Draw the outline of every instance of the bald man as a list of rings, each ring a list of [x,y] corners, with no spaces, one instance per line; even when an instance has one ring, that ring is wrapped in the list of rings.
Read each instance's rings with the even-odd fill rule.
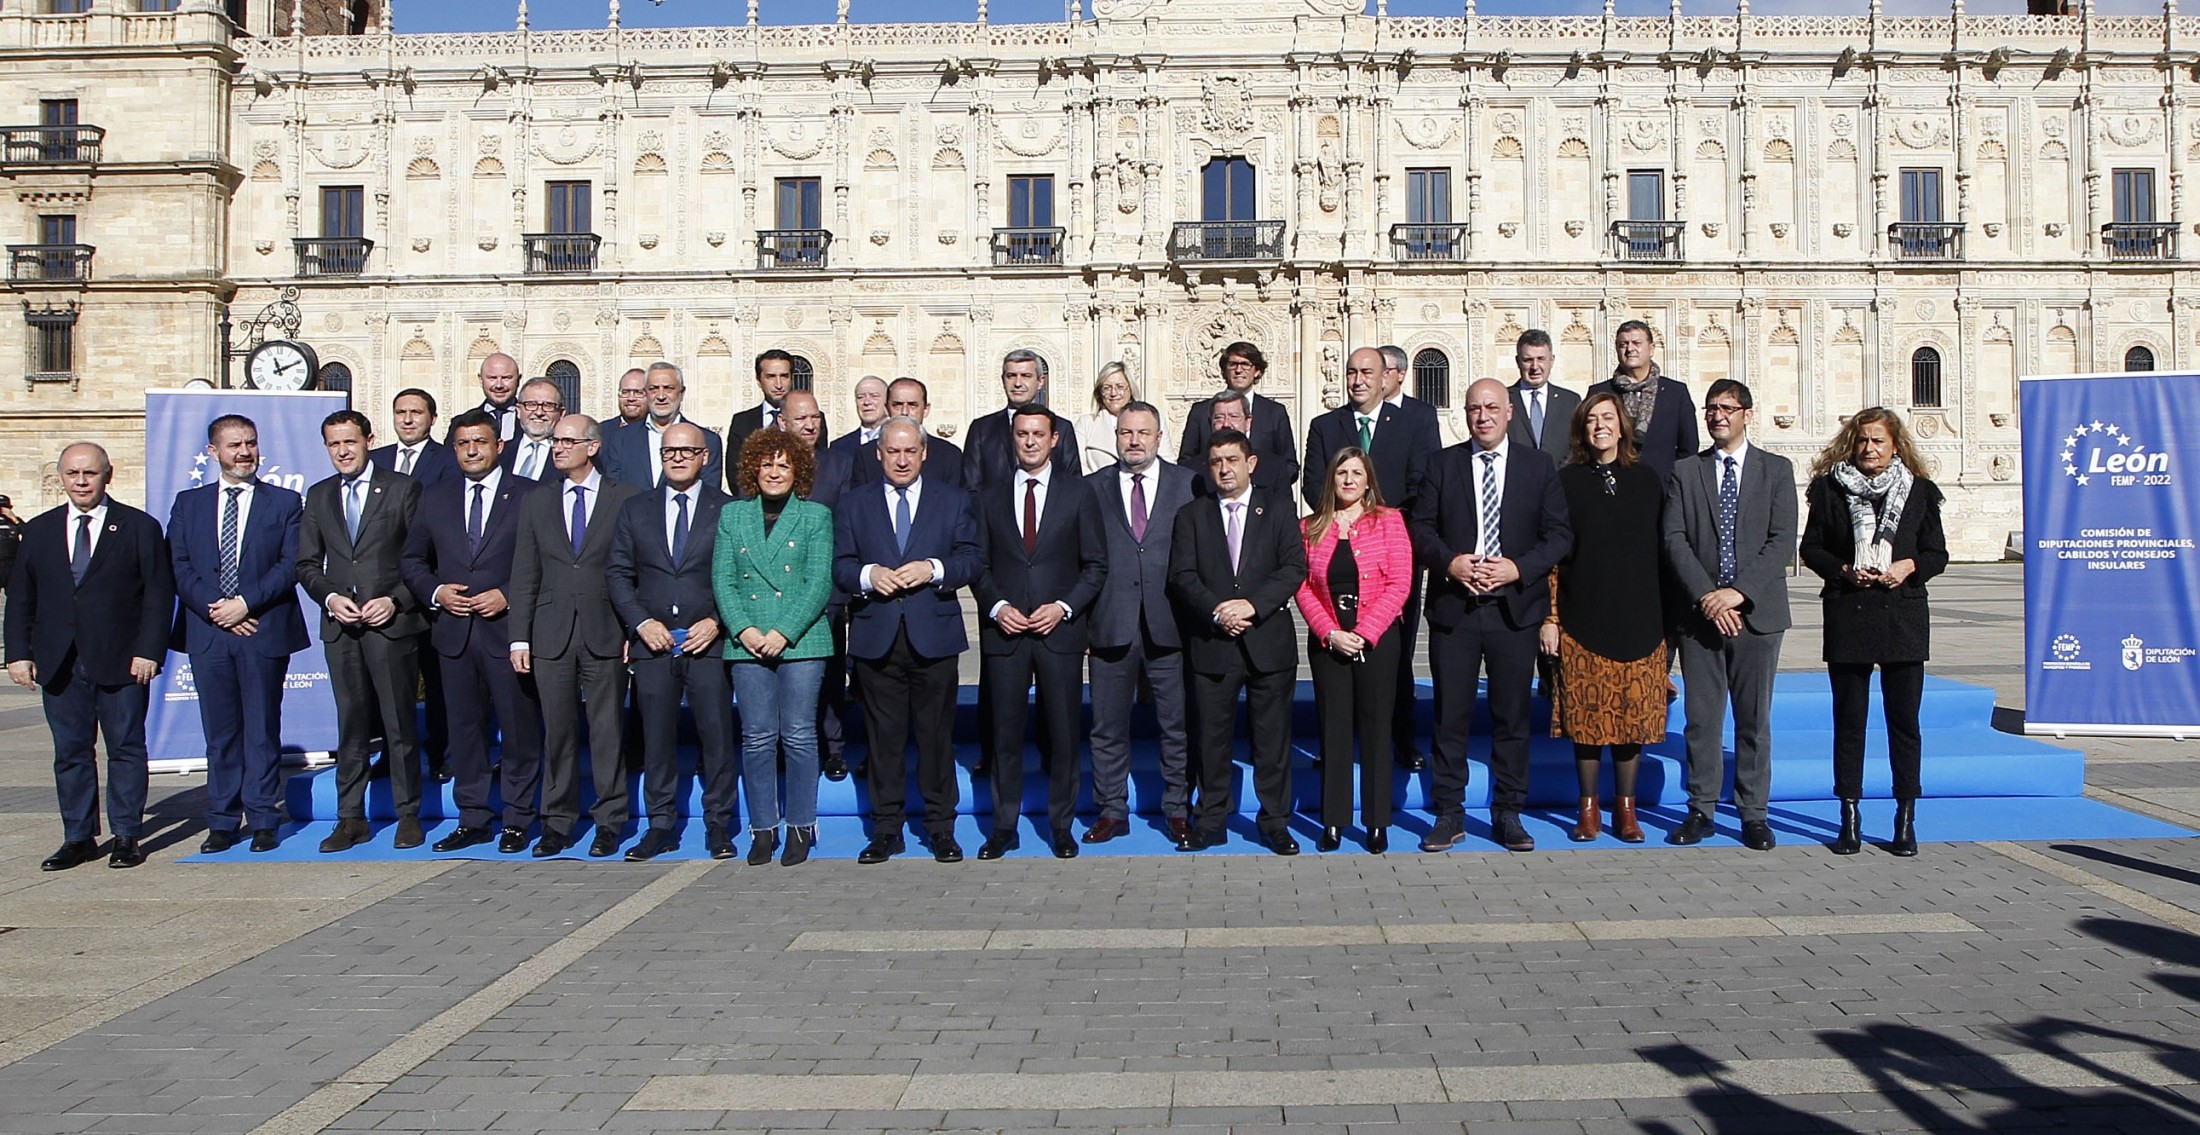
[[[512,356],[498,351],[488,356],[482,361],[477,375],[484,399],[479,408],[493,417],[497,423],[499,441],[508,443],[514,438],[519,426],[517,401],[521,383],[518,364]],[[444,443],[449,444],[452,438],[447,434]]]

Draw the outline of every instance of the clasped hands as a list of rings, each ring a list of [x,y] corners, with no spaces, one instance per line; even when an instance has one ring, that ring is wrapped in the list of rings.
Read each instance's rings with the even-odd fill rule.
[[[381,627],[389,622],[397,612],[395,601],[386,596],[374,598],[361,603],[346,596],[331,594],[325,604],[327,612],[340,623],[349,626]]]
[[[435,592],[436,606],[451,613],[465,616],[489,618],[502,614],[508,607],[507,598],[501,589],[490,589],[478,595],[469,595],[469,585],[446,583]]]
[[[1862,587],[1874,587],[1888,589],[1899,587],[1915,570],[1915,560],[1903,559],[1891,563],[1884,569],[1850,565],[1843,569],[1844,576],[1854,585]]]
[[[1473,594],[1485,595],[1520,578],[1519,567],[1511,560],[1503,556],[1489,556],[1473,553],[1461,553],[1451,561],[1447,574]]]
[[[1022,612],[1012,604],[1002,604],[994,618],[996,623],[1003,632],[1009,634],[1020,634],[1029,633],[1043,637],[1049,634],[1061,624],[1065,617],[1060,603],[1049,602],[1041,605],[1030,614]]]
[[[1747,601],[1743,593],[1732,587],[1721,587],[1706,593],[1698,601],[1699,610],[1724,637],[1737,637],[1744,628],[1741,606]]]
[[[249,607],[245,600],[238,596],[230,596],[208,605],[208,618],[216,626],[244,638],[257,632],[258,621],[250,616]]]
[[[929,585],[932,581],[933,571],[929,560],[914,560],[898,568],[889,568],[882,564],[872,565],[870,572],[870,589],[877,594],[888,598]]]
[[[1246,599],[1231,599],[1218,604],[1213,611],[1213,622],[1229,637],[1238,637],[1253,626],[1257,609]]]
[[[653,619],[647,620],[636,627],[636,633],[651,651],[662,654],[675,651],[691,656],[700,655],[714,643],[720,632],[720,626],[714,618],[706,618],[688,626],[685,644],[676,644],[673,633],[661,620]],[[754,632],[752,628],[742,636],[742,644],[754,653],[758,652],[745,636]],[[784,649],[784,638],[781,642]]]

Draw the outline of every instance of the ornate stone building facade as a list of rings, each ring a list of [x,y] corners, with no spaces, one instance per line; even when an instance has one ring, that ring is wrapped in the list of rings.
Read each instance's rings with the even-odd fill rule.
[[[1506,375],[1518,331],[1543,326],[1558,342],[1558,382],[1578,389],[1609,371],[1612,330],[1631,317],[1657,328],[1664,368],[1701,390],[1722,375],[1751,381],[1767,446],[1807,458],[1854,408],[1883,402],[1907,413],[1953,499],[1951,537],[1963,555],[1993,556],[2018,526],[2016,376],[2193,362],[2200,292],[2184,292],[2185,169],[2200,143],[2189,93],[2200,70],[2200,20],[2092,15],[1818,16],[1478,18],[1367,16],[1358,0],[1096,0],[1059,25],[971,24],[620,29],[579,31],[428,35],[369,35],[226,37],[187,0],[157,35],[148,16],[109,14],[117,55],[64,36],[65,17],[0,13],[0,43],[48,70],[0,79],[23,115],[65,76],[118,66],[137,42],[180,75],[160,98],[101,101],[109,148],[167,146],[208,171],[176,192],[109,215],[106,163],[77,239],[99,246],[76,343],[79,384],[0,385],[0,431],[42,447],[90,413],[126,413],[139,387],[216,374],[215,292],[245,315],[294,287],[306,337],[377,418],[395,389],[419,384],[463,405],[480,357],[497,349],[577,387],[581,409],[608,413],[618,372],[663,356],[688,366],[695,416],[716,424],[753,397],[747,359],[770,346],[801,355],[830,414],[846,422],[853,379],[867,372],[925,377],[942,433],[998,404],[997,357],[1030,346],[1050,360],[1055,403],[1082,409],[1096,369],[1120,359],[1173,420],[1217,384],[1213,358],[1227,340],[1258,342],[1274,363],[1264,387],[1303,421],[1336,401],[1350,346],[1395,341],[1414,355],[1422,395],[1450,407],[1472,376]],[[150,323],[94,323],[126,278],[204,290]],[[10,153],[12,233],[31,233],[33,179]],[[217,92],[180,59],[235,67]]]

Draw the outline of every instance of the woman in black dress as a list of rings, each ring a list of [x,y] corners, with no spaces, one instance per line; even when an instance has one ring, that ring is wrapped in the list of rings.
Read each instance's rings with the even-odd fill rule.
[[[1877,406],[1855,414],[1816,459],[1806,497],[1809,510],[1799,549],[1803,563],[1826,582],[1822,589],[1824,653],[1833,695],[1835,793],[1840,800],[1841,828],[1831,850],[1845,856],[1861,850],[1860,815],[1864,750],[1872,669],[1879,667],[1896,811],[1890,853],[1900,856],[1916,855],[1915,802],[1920,793],[1921,742],[1919,716],[1930,626],[1926,582],[1946,568],[1948,556],[1941,520],[1942,493],[1929,478],[1898,415]]]
[[[1551,576],[1552,609],[1540,632],[1541,649],[1558,660],[1551,734],[1573,740],[1580,794],[1578,821],[1569,836],[1578,843],[1595,839],[1600,832],[1599,782],[1603,748],[1610,746],[1614,771],[1613,834],[1623,842],[1641,842],[1644,837],[1635,814],[1636,782],[1642,745],[1662,740],[1665,734],[1667,657],[1661,593],[1660,522],[1664,495],[1659,474],[1637,460],[1632,422],[1619,395],[1603,390],[1587,396],[1574,413],[1572,459],[1558,472],[1574,537],[1572,552]]]

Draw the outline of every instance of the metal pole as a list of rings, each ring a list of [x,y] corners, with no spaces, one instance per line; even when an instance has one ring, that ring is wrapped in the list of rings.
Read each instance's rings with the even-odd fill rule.
[[[231,385],[231,363],[232,355],[231,342],[232,327],[229,304],[225,302],[220,307],[221,318],[218,325],[220,333],[220,387],[227,390]]]

